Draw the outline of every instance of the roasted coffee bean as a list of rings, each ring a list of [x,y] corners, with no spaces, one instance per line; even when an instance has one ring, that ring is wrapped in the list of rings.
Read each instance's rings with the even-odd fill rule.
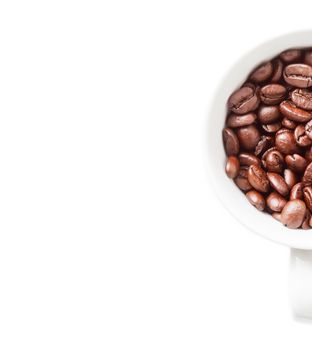
[[[254,113],[247,113],[249,114],[241,115],[231,114],[228,119],[227,122],[227,126],[232,128],[236,128],[249,125],[254,123],[257,118],[256,114]]]
[[[285,81],[289,84],[296,87],[302,88],[306,88],[312,86],[312,67],[308,65],[304,64],[292,64],[287,66],[286,66],[283,72],[283,76]]]
[[[273,212],[272,215],[273,218],[280,222],[281,222],[281,213],[275,212]]]
[[[305,126],[305,132],[308,137],[312,140],[312,120],[308,122]]]
[[[277,192],[273,192],[267,197],[266,202],[267,205],[272,211],[277,212],[281,212],[286,204],[287,202],[287,200]]]
[[[287,169],[284,170],[284,179],[289,189],[290,190],[297,182],[297,178],[295,173],[291,170],[287,168]]]
[[[304,200],[308,209],[311,210],[312,210],[312,187],[310,186],[308,186],[303,189],[303,194]]]
[[[250,125],[248,126],[239,128],[237,131],[237,136],[239,140],[240,145],[246,150],[250,150],[248,151],[254,150],[258,143],[261,137],[259,130],[257,129],[255,125]]]
[[[248,170],[248,180],[252,187],[257,190],[261,192],[267,192],[269,189],[269,181],[265,172],[260,166],[256,165],[251,165]]]
[[[283,196],[287,196],[289,192],[288,186],[287,185],[283,177],[280,175],[276,173],[268,172],[267,175],[267,177],[272,188],[274,189]]]
[[[272,172],[281,173],[283,169],[284,165],[284,158],[282,154],[276,149],[275,150],[274,148],[269,150],[263,155],[262,160],[263,165],[268,171]]]
[[[277,123],[267,124],[263,124],[262,126],[265,131],[269,133],[274,133],[278,131],[281,127],[281,123],[279,122],[275,122]]]
[[[270,136],[262,135],[260,140],[257,145],[254,152],[256,156],[260,155],[261,154],[271,147],[273,143],[273,138]]]
[[[290,228],[296,228],[300,227],[304,219],[306,211],[306,206],[304,202],[302,200],[296,199],[297,200],[292,200],[286,203],[281,213],[281,222],[286,226]]]
[[[312,66],[312,51],[310,50],[308,51],[306,51],[304,55],[304,60],[303,62],[308,65]]]
[[[280,54],[280,58],[286,63],[288,63],[299,62],[302,55],[302,54],[301,50],[297,49],[293,49],[285,51]]]
[[[226,162],[225,170],[228,177],[231,178],[235,178],[238,174],[240,167],[240,163],[237,157],[233,156],[229,156]]]
[[[307,162],[305,158],[297,154],[291,154],[293,155],[288,155],[285,157],[285,161],[288,167],[289,168],[295,172],[298,173],[302,173],[305,169],[307,165]]]
[[[256,83],[260,83],[265,81],[269,79],[271,76],[273,72],[273,66],[271,62],[266,62],[255,69],[251,74],[249,78],[252,81]]]
[[[224,129],[223,130],[223,139],[226,153],[228,156],[233,155],[237,155],[239,152],[239,142],[237,137],[235,133],[231,129],[227,128],[226,128]]]
[[[237,114],[245,114],[254,110],[258,107],[259,103],[259,98],[255,90],[250,87],[243,87],[233,93],[229,98],[228,103],[229,109],[233,112]]]
[[[254,190],[252,190],[248,192],[247,191],[246,196],[250,203],[258,209],[258,210],[263,211],[265,207],[265,200],[263,196],[263,195],[258,192]]]
[[[286,154],[291,154],[298,153],[299,151],[294,135],[294,134],[291,130],[287,129],[280,129],[275,135],[275,143],[276,147],[281,153]]]
[[[283,64],[281,60],[278,59],[274,61],[273,66],[273,71],[271,79],[272,84],[273,83],[275,83],[279,82],[282,76],[283,72]]]
[[[263,103],[269,105],[274,105],[278,104],[285,98],[286,94],[286,89],[283,85],[277,84],[271,84],[263,86],[260,90],[260,98]]]
[[[249,182],[247,178],[248,177],[247,172],[247,168],[240,168],[238,175],[234,180],[235,184],[243,191],[248,191],[252,189],[252,187]]]
[[[303,222],[301,226],[301,228],[307,230],[305,229],[309,229],[311,228],[310,224],[311,214],[309,210],[310,209],[307,209],[305,215]]]
[[[309,147],[307,151],[305,153],[305,157],[307,161],[308,162],[312,162],[312,147]]]
[[[303,186],[304,186],[302,182],[300,182],[293,186],[290,192],[290,200],[298,199],[302,199],[303,197]]]
[[[285,117],[282,120],[282,126],[284,126],[286,128],[291,129],[295,129],[297,125],[297,123],[292,120],[289,119]]]
[[[287,118],[296,122],[302,123],[307,122],[312,119],[312,114],[309,112],[297,107],[293,102],[289,101],[283,101],[280,105],[280,112]]]
[[[303,183],[306,185],[311,185],[312,183],[312,163],[310,163],[306,168],[304,174],[302,178]]]
[[[251,165],[259,165],[260,167],[261,162],[259,158],[254,155],[250,153],[247,153],[243,152],[238,155],[239,161],[242,166],[247,166],[249,167]]]
[[[312,144],[312,139],[309,138],[306,133],[304,125],[301,124],[297,126],[294,132],[295,139],[297,144],[302,147],[306,147]]]
[[[278,106],[273,106],[261,105],[259,108],[258,113],[258,117],[260,122],[264,124],[270,124],[278,121],[279,120],[281,115]]]
[[[294,89],[296,90],[292,91],[290,95],[291,99],[296,106],[305,110],[312,110],[312,92],[308,91],[310,90],[302,89]]]

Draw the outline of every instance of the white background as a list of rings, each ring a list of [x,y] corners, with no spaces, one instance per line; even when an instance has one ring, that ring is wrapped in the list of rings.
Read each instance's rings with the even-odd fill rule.
[[[204,128],[215,86],[227,68],[250,48],[275,35],[307,27],[311,21],[311,5],[302,3],[265,1],[111,1],[9,1],[0,2],[0,324],[0,349],[39,349],[108,349],[197,349],[311,349],[311,324],[293,320],[287,294],[289,250],[251,234],[227,214],[212,192],[204,165]]]

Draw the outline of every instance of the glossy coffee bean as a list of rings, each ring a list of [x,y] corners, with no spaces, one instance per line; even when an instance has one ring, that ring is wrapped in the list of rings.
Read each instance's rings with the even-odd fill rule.
[[[283,121],[281,122],[283,127],[286,128],[291,129],[295,129],[298,124],[292,120],[289,119],[285,117],[281,120]]]
[[[310,210],[312,210],[312,187],[310,186],[308,186],[303,189],[303,197],[307,207]]]
[[[297,49],[289,49],[291,50],[287,50],[280,54],[280,58],[286,63],[291,63],[300,61],[302,54],[301,50]]]
[[[280,59],[276,59],[273,63],[273,71],[271,79],[271,83],[275,83],[279,82],[282,76],[283,72],[283,64],[281,60]]]
[[[305,132],[309,139],[310,138],[312,141],[312,120],[308,122],[305,126]]]
[[[231,114],[228,118],[227,122],[227,126],[232,128],[236,128],[253,124],[257,118],[256,114],[254,113],[247,113],[249,114],[241,115]]]
[[[238,175],[240,167],[240,163],[237,157],[235,156],[229,156],[226,162],[225,170],[228,177],[230,178],[234,178]]]
[[[262,160],[263,165],[268,171],[272,172],[281,173],[284,167],[284,158],[282,154],[276,149],[274,148],[269,150],[263,155]]]
[[[254,190],[252,190],[248,192],[247,191],[246,196],[250,203],[258,209],[258,210],[263,211],[265,207],[265,200],[263,196],[263,195],[258,192]]]
[[[283,85],[277,84],[270,84],[263,86],[260,90],[260,98],[263,103],[267,105],[274,105],[278,104],[285,98],[286,94],[286,89]]]
[[[230,128],[226,128],[224,129],[223,130],[223,140],[226,153],[228,156],[233,155],[237,155],[239,152],[239,142],[237,137],[233,130],[229,129]]]
[[[267,197],[266,202],[267,206],[274,212],[281,212],[286,204],[287,202],[287,200],[277,192],[273,192]]]
[[[281,222],[286,226],[289,228],[293,228],[294,229],[300,227],[304,219],[306,211],[306,206],[304,202],[302,200],[296,199],[297,200],[292,200],[287,202],[283,209],[281,213]]]
[[[237,114],[245,114],[254,110],[258,107],[259,103],[259,98],[255,90],[250,87],[243,87],[233,93],[229,98],[228,102],[228,106],[231,111]]]
[[[302,199],[303,197],[303,188],[304,186],[302,182],[300,182],[293,186],[290,192],[290,200],[298,199]]]
[[[306,168],[302,178],[303,183],[306,185],[311,185],[312,183],[312,163],[310,163]]]
[[[283,177],[280,175],[276,173],[268,172],[267,175],[267,177],[272,188],[282,195],[284,197],[288,195],[289,191],[288,187]]]
[[[287,169],[284,170],[284,179],[289,189],[290,190],[297,182],[297,178],[295,173],[291,170],[287,168]]]
[[[280,129],[275,135],[275,145],[276,147],[281,153],[286,154],[291,154],[298,153],[299,151],[294,135],[294,134],[291,130],[287,129]]]
[[[289,168],[295,172],[298,173],[302,173],[305,169],[307,165],[307,162],[305,158],[297,154],[291,154],[293,155],[288,155],[285,157],[285,161],[288,167]]]
[[[263,124],[262,127],[267,133],[276,133],[281,127],[281,123],[279,122],[275,122],[277,123],[267,124]]]
[[[238,175],[234,180],[235,184],[243,191],[248,191],[252,189],[252,187],[249,182],[247,176],[248,178],[247,172],[247,168],[240,168]]]
[[[311,50],[307,50],[309,51],[306,51],[304,55],[304,59],[303,62],[308,65],[312,66],[312,52]]]
[[[312,139],[308,137],[307,133],[306,135],[305,125],[301,124],[299,125],[298,125],[294,131],[294,134],[296,142],[300,147],[306,147],[312,144]]]
[[[312,118],[312,114],[309,112],[298,107],[291,101],[283,101],[280,105],[280,112],[287,118],[296,122],[303,123],[310,121]]]
[[[312,86],[312,67],[308,65],[304,64],[300,64],[296,63],[298,64],[291,64],[285,67],[283,73],[284,80],[289,84],[295,87],[302,88],[306,88]]]
[[[261,192],[267,192],[269,189],[269,181],[265,172],[260,166],[255,165],[251,165],[248,170],[247,174],[249,183],[250,183],[253,188]]]
[[[261,123],[266,124],[271,124],[278,121],[280,119],[281,115],[278,106],[272,106],[262,105],[259,107],[258,114],[258,118]]]
[[[271,76],[273,72],[273,66],[271,62],[266,62],[255,69],[251,74],[249,78],[252,82],[259,83],[261,83],[269,79]]]
[[[256,156],[255,155],[250,153],[243,152],[241,153],[240,153],[238,157],[239,159],[240,164],[243,166],[247,166],[249,167],[251,165],[260,165],[261,163],[260,159]]]
[[[312,110],[312,92],[306,89],[296,89],[292,91],[290,95],[292,102],[298,107],[305,110]]]
[[[306,230],[311,228],[310,224],[311,214],[309,210],[310,209],[307,209],[305,215],[303,222],[301,226],[302,229]]]
[[[263,153],[272,146],[273,142],[273,140],[272,136],[270,136],[262,135],[256,147],[254,152],[256,156],[257,156]]]
[[[261,136],[259,131],[256,127],[255,125],[250,125],[248,126],[239,128],[237,131],[237,136],[239,140],[240,145],[246,150],[250,150],[248,151],[254,150],[260,140]]]

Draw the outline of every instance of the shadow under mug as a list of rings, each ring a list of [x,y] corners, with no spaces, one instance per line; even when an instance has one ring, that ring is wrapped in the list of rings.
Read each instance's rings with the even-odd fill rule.
[[[231,93],[242,84],[251,70],[260,63],[272,58],[282,51],[291,48],[312,47],[312,30],[293,32],[273,39],[263,43],[241,57],[230,69],[225,75],[217,89],[211,104],[208,122],[208,131],[206,148],[208,164],[211,181],[217,195],[223,204],[234,217],[251,231],[273,241],[291,247],[290,294],[294,316],[312,319],[312,230],[293,230],[285,227],[270,216],[260,212],[251,205],[244,195],[226,175],[224,170],[225,162],[225,154],[222,139],[222,131],[225,121],[227,100]]]

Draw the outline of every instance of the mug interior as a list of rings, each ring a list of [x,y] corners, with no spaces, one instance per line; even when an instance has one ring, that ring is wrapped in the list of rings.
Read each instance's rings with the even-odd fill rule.
[[[239,190],[231,179],[226,176],[224,169],[226,157],[222,140],[222,130],[224,126],[226,114],[226,107],[227,99],[234,90],[241,86],[252,69],[261,62],[271,59],[282,51],[291,48],[312,47],[312,29],[311,31],[295,32],[275,38],[260,45],[243,56],[239,61],[234,64],[224,77],[220,84],[212,101],[208,122],[207,153],[208,165],[210,170],[211,180],[217,195],[228,210],[244,225],[252,231],[268,239],[294,248],[303,249],[312,249],[312,230],[293,230],[285,227],[268,214],[260,212],[251,205],[245,197],[244,193]]]

